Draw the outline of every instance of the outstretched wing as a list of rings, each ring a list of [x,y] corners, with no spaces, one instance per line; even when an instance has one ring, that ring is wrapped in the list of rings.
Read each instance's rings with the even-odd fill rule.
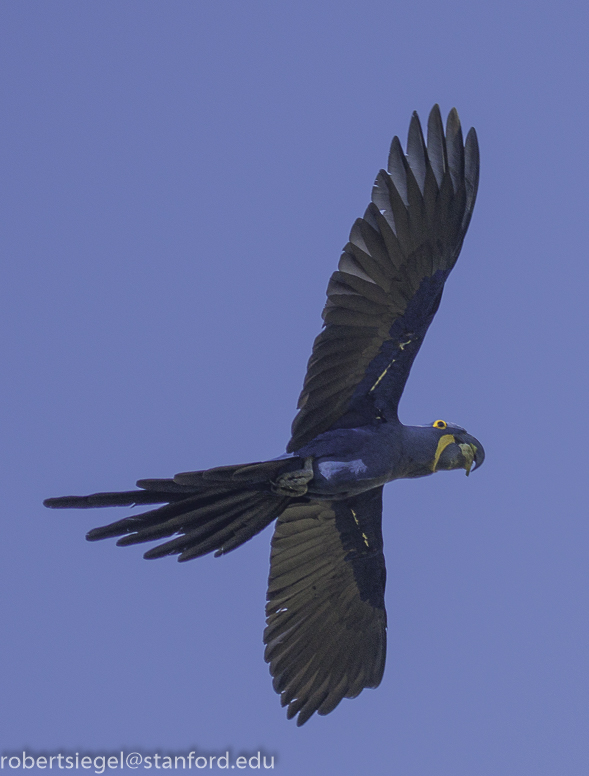
[[[315,340],[287,450],[292,453],[329,428],[354,427],[396,417],[397,407],[416,354],[439,305],[445,280],[457,260],[475,203],[479,173],[478,143],[474,129],[470,130],[464,143],[457,110],[449,111],[445,135],[438,105],[430,112],[426,147],[418,115],[414,113],[410,124],[406,155],[397,137],[392,140],[387,172],[381,169],[374,185],[371,202],[362,218],[355,222],[348,242],[328,286],[323,330]]]
[[[384,595],[386,575],[381,527],[382,509],[382,486],[344,501],[323,502],[317,501],[290,506],[278,519],[272,541],[271,562],[266,610],[267,624],[263,639],[266,645],[265,660],[269,662],[275,690],[281,694],[282,705],[289,705],[287,715],[290,719],[298,713],[297,724],[302,725],[315,711],[323,715],[332,711],[344,697],[353,698],[365,688],[378,686],[383,676],[386,652],[386,618]]]

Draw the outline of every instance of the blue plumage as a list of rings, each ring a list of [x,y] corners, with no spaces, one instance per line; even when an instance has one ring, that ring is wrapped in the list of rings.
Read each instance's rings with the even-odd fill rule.
[[[479,170],[477,134],[471,128],[464,143],[457,111],[449,112],[445,134],[438,106],[434,106],[428,120],[427,145],[416,113],[411,119],[406,154],[395,136],[391,145],[387,170],[378,174],[367,211],[353,226],[336,271],[328,283],[323,329],[314,343],[286,455],[276,460],[178,474],[172,479],[139,480],[139,490],[48,499],[45,504],[56,509],[140,504],[163,505],[89,532],[89,541],[118,536],[119,546],[167,539],[144,554],[149,559],[177,553],[181,562],[215,551],[216,556],[232,551],[276,519],[272,547],[264,639],[274,685],[290,718],[297,715],[301,725],[314,713],[327,714],[341,701],[381,682],[386,656],[385,568],[381,530],[383,485],[391,480],[427,476],[441,470],[465,469],[467,474],[485,460],[481,443],[461,428],[442,420],[423,426],[406,427],[398,421],[397,408],[412,365],[440,303],[443,288],[460,252],[476,199]]]

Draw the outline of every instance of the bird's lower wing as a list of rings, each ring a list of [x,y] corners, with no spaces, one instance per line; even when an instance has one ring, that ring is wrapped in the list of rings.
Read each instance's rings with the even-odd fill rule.
[[[386,616],[384,597],[386,575],[381,528],[382,510],[382,487],[342,501],[315,501],[289,506],[278,519],[272,541],[271,562],[266,610],[267,624],[264,636],[266,647],[265,656],[283,705],[288,705],[288,718],[298,715],[297,724],[302,724],[316,711],[320,714],[330,713],[344,697],[355,698],[365,687],[378,687],[383,675],[386,651]]]
[[[439,109],[435,105],[429,116],[426,146],[417,113],[411,119],[406,155],[397,137],[393,138],[387,171],[381,170],[374,185],[371,204],[354,225],[336,271],[329,282],[323,316],[326,326],[315,340],[287,451],[297,451],[319,434],[331,428],[365,425],[396,415],[397,407],[414,359],[439,304],[444,283],[459,254],[475,203],[479,171],[478,145],[475,132],[471,128],[464,144],[457,110],[449,112],[445,135]]]

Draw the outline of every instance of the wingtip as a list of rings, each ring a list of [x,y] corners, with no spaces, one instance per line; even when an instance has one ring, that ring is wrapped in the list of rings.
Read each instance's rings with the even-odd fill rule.
[[[453,107],[448,114],[446,124],[446,134],[447,138],[452,138],[457,135],[461,128],[461,124],[459,116],[457,111],[455,107]]]
[[[436,121],[441,120],[441,110],[439,104],[435,103],[432,107],[429,114],[428,119],[428,123],[431,121]]]
[[[472,150],[476,152],[477,158],[479,153],[479,149],[478,138],[477,133],[474,127],[471,127],[468,132],[466,138],[465,145],[468,145]]]
[[[296,721],[296,727],[300,727],[306,723],[311,717],[314,713],[314,711],[311,712],[306,714],[303,714],[303,712],[299,713],[299,714]]]
[[[446,141],[444,133],[444,128],[439,105],[436,103],[431,110],[428,118],[427,133],[427,149],[429,160],[437,182],[438,186],[441,185],[444,174],[447,169],[447,156]]]
[[[82,508],[86,506],[86,497],[72,496],[65,496],[63,497],[57,497],[45,499],[43,503],[44,506],[51,509],[76,508]]]
[[[415,127],[418,126],[421,130],[421,123],[420,118],[418,112],[414,110],[411,117],[409,131],[411,131],[411,126]]]
[[[478,188],[480,168],[480,161],[478,139],[476,131],[472,126],[467,135],[465,143],[465,173],[470,189],[467,207],[470,211],[473,208]]]

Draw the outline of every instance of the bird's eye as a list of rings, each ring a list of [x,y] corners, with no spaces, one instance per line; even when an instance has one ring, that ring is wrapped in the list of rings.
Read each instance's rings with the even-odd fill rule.
[[[443,420],[436,420],[433,424],[434,427],[442,430],[447,428],[447,423]]]

